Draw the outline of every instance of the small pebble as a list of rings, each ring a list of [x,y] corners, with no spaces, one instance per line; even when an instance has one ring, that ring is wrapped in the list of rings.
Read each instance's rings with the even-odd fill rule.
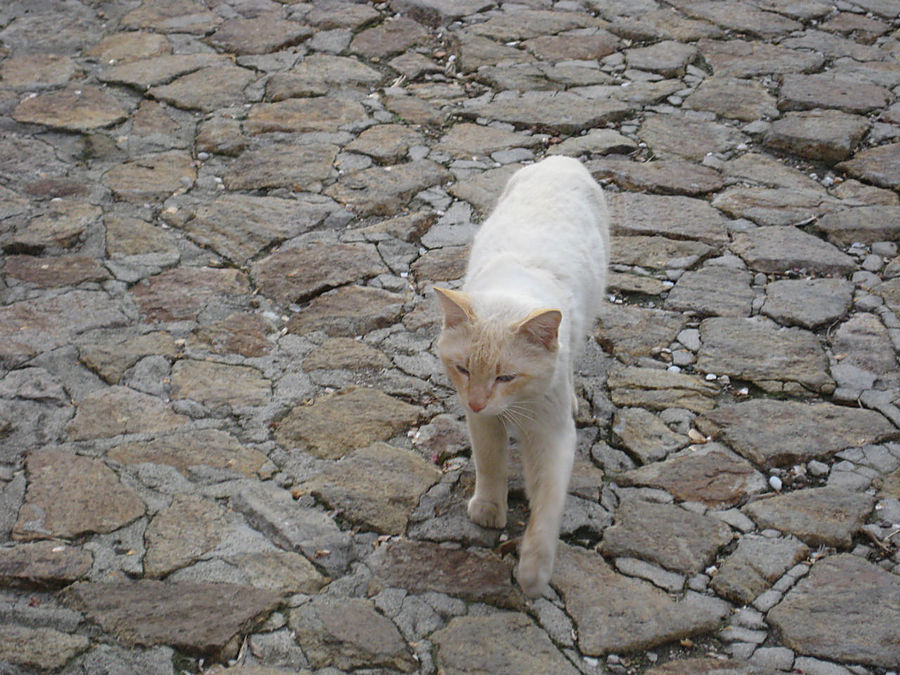
[[[776,491],[781,491],[783,485],[782,481],[779,477],[775,476],[770,476],[768,480],[770,486]]]
[[[898,247],[895,242],[888,241],[884,242],[876,242],[871,245],[872,254],[878,255],[884,258],[891,258],[897,255]]]

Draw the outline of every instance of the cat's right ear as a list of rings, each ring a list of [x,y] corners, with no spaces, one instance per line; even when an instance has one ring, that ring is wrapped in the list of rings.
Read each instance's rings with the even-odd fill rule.
[[[437,287],[433,287],[441,304],[444,314],[444,328],[452,328],[466,322],[472,322],[475,316],[471,304],[469,296],[465,293]]]

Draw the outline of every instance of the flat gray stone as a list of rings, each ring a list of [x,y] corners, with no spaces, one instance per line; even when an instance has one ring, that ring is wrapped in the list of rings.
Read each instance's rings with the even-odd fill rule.
[[[872,124],[864,117],[844,113],[838,110],[827,109],[788,113],[780,119],[774,121],[764,138],[764,144],[774,149],[831,164],[841,161],[850,156]]]
[[[60,538],[71,539],[85,534],[111,532],[142,516],[146,506],[131,489],[119,481],[118,477],[104,464],[98,460],[55,449],[43,449],[29,453],[26,463],[26,469],[29,480],[23,505],[13,530],[13,538],[23,540]]]
[[[825,215],[815,223],[815,229],[825,234],[830,241],[837,245],[846,246],[856,242],[860,242],[869,244],[882,241],[892,241],[900,237],[900,206],[873,205],[871,206],[860,206]]]
[[[599,322],[595,337],[600,344],[606,351],[627,362],[636,361],[639,357],[650,355],[655,348],[668,347],[687,322],[687,318],[678,313],[627,305],[604,304],[601,310]]]
[[[540,144],[540,137],[483,125],[465,122],[461,122],[452,126],[441,138],[434,148],[447,152],[455,156],[470,158],[476,155],[489,155],[497,151],[508,149],[512,147],[533,147]]]
[[[799,653],[845,663],[862,663],[870,666],[892,668],[900,659],[900,617],[897,610],[900,600],[900,583],[895,575],[883,570],[860,557],[845,554],[823,559],[813,566],[811,573],[797,584],[775,608],[770,611],[768,617],[783,643]]]
[[[400,318],[405,297],[379,288],[350,285],[316,297],[303,311],[295,315],[288,324],[289,332],[299,334],[320,330],[332,336],[357,336],[393,324]]]
[[[674,660],[662,665],[653,667],[646,671],[646,675],[760,675],[760,671],[754,666],[744,662],[732,659],[724,659],[717,657],[709,657],[707,658],[689,658],[681,660]],[[793,662],[793,655],[790,656]]]
[[[144,535],[146,550],[143,561],[145,576],[153,578],[160,578],[179,568],[189,565],[217,546],[223,536],[226,526],[226,511],[215,502],[191,495],[176,495],[168,507],[157,512],[151,520]]]
[[[849,113],[863,114],[885,107],[894,100],[890,90],[871,84],[834,77],[828,74],[812,75],[786,74],[783,79],[778,106],[781,111],[806,110],[818,108],[829,108]]]
[[[429,160],[419,160],[387,167],[375,167],[345,175],[336,183],[325,190],[328,195],[361,215],[374,215],[393,216],[399,214],[415,194],[430,187],[442,184],[450,178],[450,174],[441,165]]]
[[[437,645],[436,661],[442,672],[448,675],[474,675],[478,673],[511,672],[532,675],[547,673],[558,673],[562,675],[576,675],[579,671],[574,667],[551,641],[549,637],[526,614],[517,612],[499,612],[484,616],[454,617],[445,628],[435,632],[431,638]]]
[[[384,77],[378,71],[351,57],[311,53],[293,68],[287,71],[273,73],[266,85],[266,98],[274,102],[296,97],[325,94],[331,86],[346,88],[357,87],[368,89],[381,81]],[[340,11],[347,11],[354,5],[345,5]]]
[[[188,423],[188,418],[175,412],[159,398],[133,390],[123,386],[115,386],[95,390],[78,401],[77,413],[67,428],[68,437],[72,440],[85,440],[114,437],[121,434],[144,433],[157,433],[173,430]]]
[[[822,274],[845,275],[857,270],[855,261],[834,246],[818,238],[792,226],[771,226],[737,234],[731,247],[732,251],[743,259],[752,270],[768,273],[781,273],[793,269],[803,269],[807,271]]]
[[[103,183],[120,199],[134,203],[161,202],[177,191],[183,191],[192,184],[196,178],[196,172],[191,155],[178,149],[165,152],[143,156],[135,160],[116,165],[102,176]]]
[[[421,408],[392,397],[376,389],[362,387],[349,389],[332,396],[321,397],[311,405],[296,406],[281,422],[276,433],[276,440],[285,447],[305,447],[308,452],[323,458],[337,459],[355,448],[367,446],[374,442],[385,440],[405,431],[419,419],[423,412]],[[367,410],[366,416],[359,415],[359,410]]]
[[[473,113],[478,116],[505,122],[524,127],[535,125],[551,127],[561,133],[571,134],[584,129],[599,127],[605,124],[625,117],[632,109],[630,105],[614,100],[592,101],[568,92],[552,92],[529,91],[513,96],[495,97],[493,101],[475,109]]]
[[[567,612],[574,618],[578,631],[578,645],[583,654],[597,656],[652,648],[658,645],[714,630],[731,611],[729,603],[689,591],[682,599],[674,600],[666,593],[647,582],[619,575],[607,564],[599,553],[560,544],[552,583],[560,592],[565,600]]]
[[[273,299],[282,305],[303,302],[325,291],[354,282],[360,282],[388,271],[374,245],[366,243],[333,243],[324,241],[309,243],[301,247],[283,249],[255,263],[251,269],[251,277],[262,294]]]
[[[212,65],[224,65],[229,60],[224,55],[204,53],[195,54],[162,55],[144,59],[135,60],[103,70],[98,75],[98,79],[104,82],[123,84],[142,90],[171,81],[178,77]]]
[[[203,360],[181,359],[173,366],[171,374],[171,396],[172,400],[191,399],[211,408],[229,404],[233,408],[247,406],[259,406],[267,404],[271,400],[272,388],[270,381],[262,376],[257,369],[248,366],[219,363]]]
[[[675,114],[656,114],[647,116],[637,134],[643,139],[658,158],[669,159],[673,158],[700,161],[708,154],[730,150],[746,140],[744,135],[736,129],[717,123]]]
[[[615,524],[605,530],[599,550],[605,555],[615,557],[633,557],[657,564],[667,569],[690,575],[702,571],[714,558],[718,550],[733,539],[731,529],[720,520],[692,512],[671,504],[658,504],[631,499],[622,500],[614,515]]]
[[[197,0],[163,0],[146,5],[142,5],[128,12],[122,19],[123,26],[131,28],[139,28],[154,29],[162,32],[187,33],[203,35],[214,29],[223,20]]]
[[[728,241],[728,233],[725,227],[726,220],[718,210],[713,208],[705,200],[686,197],[667,197],[627,192],[613,192],[607,197],[613,233],[619,235],[659,235],[676,239],[695,239],[711,245],[722,244]],[[661,164],[664,162],[653,162],[650,164]]]
[[[792,188],[804,191],[804,203],[811,202],[813,206],[820,204],[823,193],[820,185],[805,173],[792,167],[786,162],[773,157],[755,152],[748,152],[725,162],[722,167],[722,171],[725,176],[739,178],[756,185],[777,188]],[[781,199],[783,204],[794,204]],[[765,199],[764,193],[757,200]],[[819,193],[815,197],[812,193]]]
[[[554,34],[578,28],[593,26],[602,26],[603,21],[585,13],[543,9],[528,9],[516,8],[498,13],[485,22],[472,25],[471,30],[496,40],[505,42],[531,38],[543,35]]]
[[[310,27],[293,21],[280,19],[275,13],[271,12],[245,19],[241,18],[223,21],[207,39],[209,43],[223,51],[240,55],[251,54],[263,54],[284,49],[297,44],[314,33]]]
[[[373,578],[369,585],[368,593],[373,596],[385,588],[401,588],[410,593],[419,594],[431,592],[444,593],[471,602],[482,602],[509,609],[521,610],[524,605],[524,598],[512,581],[510,565],[494,553],[458,548],[446,548],[437,543],[401,539],[381,545],[366,561],[373,573]]]
[[[488,170],[460,180],[449,187],[448,192],[452,195],[469,203],[481,214],[486,214],[493,210],[505,186],[514,173],[523,166],[519,164],[512,164]]]
[[[611,264],[634,265],[655,269],[684,269],[707,257],[714,251],[713,247],[697,241],[675,239],[659,236],[612,236],[610,247],[610,260]]]
[[[760,311],[784,325],[796,325],[811,329],[824,324],[830,323],[845,316],[852,303],[854,287],[852,283],[843,279],[822,279],[785,279],[773,281],[766,285],[766,299]]]
[[[786,16],[773,12],[766,11],[754,5],[749,5],[733,0],[722,2],[681,2],[675,3],[688,15],[695,18],[707,20],[724,28],[761,37],[771,37],[802,29],[802,24]]]
[[[679,500],[705,503],[709,505],[735,505],[747,496],[765,491],[768,487],[765,478],[753,466],[718,443],[707,443],[670,456],[665,460],[614,475],[616,483],[625,486],[638,486],[664,489]]]
[[[79,88],[71,88],[47,93],[23,100],[12,113],[13,118],[19,122],[44,125],[54,129],[78,132],[85,132],[110,126],[124,120],[129,112],[118,100],[105,90],[97,87],[86,85]]]
[[[405,51],[409,48],[424,41],[428,37],[428,32],[422,25],[410,18],[403,16],[394,16],[378,25],[358,33],[350,44],[350,51],[365,57],[382,59],[391,55]]]
[[[17,544],[16,546],[0,548],[0,582],[7,586],[20,586],[54,587],[68,585],[86,576],[91,570],[93,559],[92,553],[81,548],[62,544],[54,541],[39,541],[31,543]]]
[[[698,88],[684,100],[684,107],[695,110],[710,111],[721,117],[749,122],[779,116],[775,98],[771,96],[761,83],[750,80],[726,77],[711,77],[703,81]]]
[[[900,373],[889,332],[877,316],[867,313],[859,313],[851,317],[834,332],[832,340],[832,349],[838,364],[832,368],[835,379],[840,383],[847,368],[857,369],[870,375],[876,389],[891,389],[900,385]]]
[[[314,668],[334,667],[347,670],[363,667],[377,667],[397,669],[403,672],[413,672],[416,666],[409,647],[393,623],[377,611],[369,600],[358,598],[339,598],[328,596],[317,596],[290,612],[289,623],[295,639]]]
[[[624,52],[626,62],[629,67],[645,71],[655,72],[667,77],[676,77],[684,74],[686,66],[691,63],[698,57],[699,53],[694,45],[671,41],[662,41],[647,47],[642,47],[629,49]]]
[[[165,271],[134,286],[131,290],[131,294],[144,316],[151,321],[172,321],[188,319],[194,319],[202,308],[213,299],[225,296],[249,294],[250,288],[246,275],[235,269],[223,269],[200,267],[180,267]]]
[[[749,78],[769,74],[804,73],[816,71],[823,65],[825,58],[813,51],[788,48],[780,45],[737,39],[725,40],[703,39],[698,42],[698,46],[705,60],[712,66],[715,76],[730,76],[740,78]]]
[[[0,626],[0,662],[26,667],[37,668],[44,672],[51,671],[62,667],[79,653],[87,649],[91,643],[84,635],[73,635],[50,628],[33,628],[10,623]]]
[[[652,368],[627,366],[614,368],[610,371],[607,383],[610,391],[610,398],[616,406],[637,406],[655,410],[664,410],[668,408],[683,408],[699,413],[711,410],[715,405],[714,397],[719,391],[718,385],[693,375]]]
[[[361,104],[353,100],[330,97],[315,97],[313,98],[291,98],[273,103],[257,103],[251,107],[244,125],[245,130],[251,135],[275,132],[297,133],[312,132],[337,132],[341,127],[358,125],[367,118],[365,110]]]
[[[377,443],[367,447],[357,449],[298,487],[300,491],[313,494],[330,508],[340,510],[348,520],[368,530],[387,534],[400,535],[405,533],[410,514],[417,505],[422,494],[441,478],[440,469],[409,450],[402,450],[384,443]]]
[[[752,275],[748,271],[721,266],[707,266],[695,271],[685,272],[671,289],[664,305],[666,309],[683,311],[688,310],[704,315],[739,317],[749,316],[755,295],[750,286]]]
[[[734,218],[745,218],[764,226],[784,226],[807,223],[816,217],[837,210],[840,206],[839,202],[817,187],[783,187],[779,185],[773,188],[757,187],[734,187],[728,188],[714,198],[711,204]],[[773,175],[771,180],[778,180]]]
[[[616,411],[613,420],[612,431],[620,440],[627,450],[643,464],[648,464],[664,458],[669,454],[684,447],[690,442],[687,437],[672,431],[654,414],[643,408],[623,408]]]
[[[77,70],[75,62],[69,56],[50,54],[34,54],[6,59],[0,67],[0,78],[4,83],[5,88],[27,89],[31,90],[57,87],[63,85],[70,80]]]
[[[8,276],[42,288],[76,286],[84,282],[102,282],[110,278],[109,272],[94,259],[81,256],[61,256],[48,258],[25,255],[14,255],[6,257],[4,273]]]
[[[310,143],[306,144],[282,146],[270,146],[247,150],[231,163],[222,176],[224,184],[229,190],[250,190],[285,187],[295,191],[303,191],[321,188],[321,182],[331,175],[334,161],[338,152],[338,146],[326,143]]]
[[[864,181],[883,187],[896,190],[900,185],[900,147],[900,143],[892,143],[860,151],[848,160],[840,164],[836,168]]]
[[[139,646],[168,645],[191,654],[227,659],[236,655],[242,637],[263,621],[278,605],[281,599],[279,594],[246,586],[203,583],[172,583],[150,580],[138,580],[113,583],[79,582],[64,591],[64,603],[85,613],[93,621],[125,643]]]
[[[715,170],[686,161],[678,160],[661,160],[642,162],[610,158],[591,162],[586,165],[596,178],[610,178],[618,185],[624,188],[665,194],[698,196],[721,189],[723,185],[721,177]],[[653,198],[648,195],[624,192],[609,194],[611,203],[615,203],[616,198]],[[686,215],[686,226],[690,228],[697,209],[693,208]],[[617,219],[613,222],[620,226],[628,226],[628,220]],[[680,219],[672,223],[668,215],[663,218],[677,228],[681,223]],[[707,203],[699,200],[693,200],[704,204],[709,208]]]
[[[597,155],[603,155],[613,153],[626,153],[635,149],[637,145],[633,140],[612,129],[590,129],[585,135],[570,137],[559,144],[552,146],[548,153],[552,155],[561,154],[575,157],[586,154]]]
[[[244,91],[257,77],[251,70],[232,65],[222,65],[202,69],[182,76],[167,84],[152,87],[148,92],[150,96],[179,108],[209,112],[244,102]]]
[[[721,407],[696,419],[695,424],[705,434],[720,439],[759,467],[784,466],[805,462],[811,459],[823,460],[843,449],[877,443],[898,438],[898,432],[883,416],[873,411],[821,403],[807,404],[799,402],[756,399]],[[760,425],[758,420],[766,420],[766,425]]]
[[[810,552],[808,547],[792,537],[775,539],[754,535],[747,535],[742,537],[736,550],[726,559],[712,579],[711,586],[721,596],[742,605],[751,605],[758,595],[769,588],[788,570],[806,558]]]

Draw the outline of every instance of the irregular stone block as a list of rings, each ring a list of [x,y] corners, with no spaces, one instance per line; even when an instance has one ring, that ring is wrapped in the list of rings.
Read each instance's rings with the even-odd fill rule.
[[[792,537],[781,539],[773,539],[759,536],[745,535],[740,541],[736,550],[727,558],[713,578],[711,584],[716,593],[742,605],[750,605],[759,594],[766,590],[789,569],[799,563],[809,555],[809,548]]]

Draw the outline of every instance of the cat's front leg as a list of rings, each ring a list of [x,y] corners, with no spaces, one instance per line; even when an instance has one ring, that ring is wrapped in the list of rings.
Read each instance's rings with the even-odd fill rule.
[[[506,430],[499,419],[495,417],[468,414],[467,418],[476,470],[476,482],[474,495],[468,503],[468,514],[472,521],[484,527],[501,528],[506,526],[507,510],[507,470],[508,438]]]
[[[557,429],[534,434],[523,442],[522,457],[530,510],[529,522],[519,548],[519,563],[516,570],[516,578],[525,593],[533,597],[541,596],[547,589],[553,570],[563,512],[575,453],[576,437],[574,422],[568,415],[563,415]]]

